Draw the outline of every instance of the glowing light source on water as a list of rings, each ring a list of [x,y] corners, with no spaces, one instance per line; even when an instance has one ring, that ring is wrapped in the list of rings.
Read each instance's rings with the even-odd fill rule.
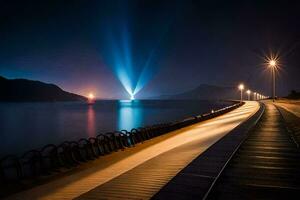
[[[95,103],[95,97],[93,93],[89,93],[88,95],[87,102],[90,106],[91,105]]]
[[[89,100],[94,100],[95,97],[93,93],[89,93],[88,96]]]
[[[131,95],[130,99],[133,100],[135,99],[134,94],[131,94]]]

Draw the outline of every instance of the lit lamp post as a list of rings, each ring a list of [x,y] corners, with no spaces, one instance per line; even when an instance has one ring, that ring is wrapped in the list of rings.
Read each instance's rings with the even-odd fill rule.
[[[256,95],[258,93],[254,92],[253,95],[253,100],[257,100]]]
[[[275,100],[275,94],[276,96],[275,91],[275,77],[276,63],[277,65],[276,60],[273,59],[269,61],[269,67],[271,68],[272,78],[272,97],[274,103]]]
[[[244,85],[242,84],[241,83],[238,87],[241,92],[240,101],[241,103],[243,100],[243,95]]]
[[[251,92],[252,91],[248,90],[246,92],[248,95],[248,99],[250,102],[250,96]]]

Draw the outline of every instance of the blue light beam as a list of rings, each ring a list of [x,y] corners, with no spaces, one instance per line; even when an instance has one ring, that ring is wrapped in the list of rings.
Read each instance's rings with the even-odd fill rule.
[[[169,20],[161,20],[162,18],[166,19],[168,15],[163,11],[163,17],[158,14],[156,19],[151,17],[150,23],[140,23],[130,24],[129,21],[130,17],[128,4],[124,4],[122,0],[117,7],[118,9],[113,16],[106,19],[103,23],[105,27],[103,32],[100,34],[103,34],[101,45],[101,55],[103,56],[107,66],[111,69],[127,92],[130,99],[134,99],[135,95],[151,80],[158,69],[158,55],[163,56],[160,54],[162,48],[159,48],[162,40],[168,31],[171,23],[165,22]]]

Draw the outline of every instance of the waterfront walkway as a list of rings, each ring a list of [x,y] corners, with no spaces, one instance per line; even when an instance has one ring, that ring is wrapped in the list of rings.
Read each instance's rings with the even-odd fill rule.
[[[203,163],[203,155],[193,161],[190,166],[183,170],[164,187],[153,199],[294,199],[298,197],[300,193],[300,151],[287,129],[286,124],[279,111],[272,102],[268,101],[265,104],[265,111],[257,125],[247,134],[245,138],[231,155],[226,158],[227,161],[222,163],[222,158],[226,157],[226,154],[220,159],[223,167],[215,171],[211,169],[208,173],[208,168],[204,165],[209,165],[212,161],[212,156],[208,157]],[[226,139],[222,139],[220,143],[212,147],[210,152],[218,157],[222,155],[222,152],[216,154],[216,149],[221,148],[226,149]],[[186,180],[189,171],[190,180],[184,182],[181,180]],[[215,162],[214,169],[219,162]],[[194,167],[194,171],[190,170]]]
[[[167,134],[150,140],[133,148],[111,154],[98,159],[62,177],[20,193],[13,195],[8,199],[72,199],[76,198],[81,199],[149,199],[155,194],[179,172],[206,150],[236,127],[251,117],[259,108],[258,102],[246,102],[243,106],[228,113],[210,120],[205,121]]]

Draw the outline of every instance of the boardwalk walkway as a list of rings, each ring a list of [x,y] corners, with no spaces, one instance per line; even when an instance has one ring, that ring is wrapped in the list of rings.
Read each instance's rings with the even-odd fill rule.
[[[154,197],[154,199],[251,199],[294,199],[300,195],[300,152],[287,130],[284,121],[276,107],[270,102],[266,102],[266,108],[264,113],[254,129],[251,130],[232,157],[228,157],[225,152],[221,158],[222,152],[216,153],[219,148],[226,150],[226,143],[230,143],[232,137],[226,142],[226,138],[222,139],[220,143],[215,145],[208,151],[192,162],[187,168],[183,170],[174,178],[158,193]],[[211,170],[205,166],[214,161],[214,166],[218,165],[218,160],[222,163],[223,167],[217,175],[216,170]],[[183,184],[184,177],[189,173],[193,173],[189,180],[194,179],[192,182],[187,181]],[[203,156],[206,154],[210,155],[203,163]],[[226,157],[230,159],[226,163],[220,161]],[[213,155],[220,158],[216,159],[212,159]],[[208,177],[203,178],[204,174]],[[199,176],[196,178],[192,177]]]
[[[101,158],[97,161],[98,165],[81,171],[40,186],[33,188],[10,197],[10,199],[72,199],[76,198],[81,199],[149,199],[156,193],[180,171],[185,167],[194,159],[240,124],[245,121],[259,109],[258,103],[254,102],[247,102],[244,106],[221,116],[172,132],[161,137],[155,138],[150,141],[123,152],[118,152],[104,157],[101,164]],[[114,160],[109,166],[102,163],[104,162],[110,162]]]
[[[213,199],[292,199],[298,197],[299,199],[300,189],[300,152],[295,143],[287,131],[283,120],[279,112],[273,104],[269,102],[266,105],[266,111],[256,129],[250,134],[220,178],[220,179],[212,191],[210,198]]]

